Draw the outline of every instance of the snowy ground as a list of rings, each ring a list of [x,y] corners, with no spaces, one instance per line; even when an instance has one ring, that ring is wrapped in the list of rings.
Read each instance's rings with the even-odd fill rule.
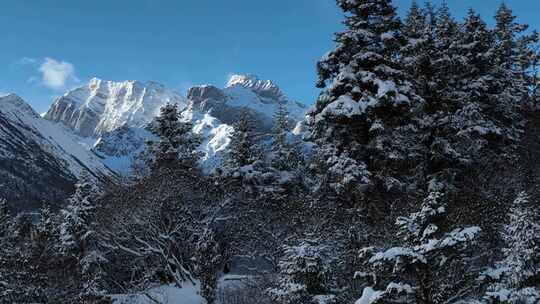
[[[178,288],[175,286],[161,286],[150,290],[144,294],[116,295],[112,297],[115,304],[157,304],[155,303],[164,304],[206,304],[206,302],[199,294],[200,288],[199,284],[186,283],[182,288]]]
[[[200,295],[200,286],[198,282],[194,284],[187,282],[180,289],[175,286],[162,286],[154,288],[145,293],[116,295],[112,296],[115,304],[198,304],[206,304],[206,302]],[[221,291],[220,294],[225,295],[230,294],[231,291],[235,289],[241,289],[244,285],[245,279],[249,280],[249,277],[238,275],[226,275],[219,279],[218,287]],[[222,302],[220,298],[218,295],[218,302]]]

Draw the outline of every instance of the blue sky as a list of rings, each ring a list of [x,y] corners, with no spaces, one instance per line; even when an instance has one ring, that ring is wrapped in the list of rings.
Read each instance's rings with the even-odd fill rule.
[[[291,97],[308,104],[316,98],[318,91],[314,86],[316,61],[333,46],[332,34],[340,29],[342,16],[333,0],[280,0],[264,1],[242,0],[95,0],[91,1],[73,0],[40,1],[36,0],[1,0],[0,8],[0,92],[14,92],[22,96],[38,111],[45,111],[55,96],[94,77],[113,80],[155,80],[181,92],[191,85],[206,83],[223,86],[231,73],[254,73],[265,79],[272,79]],[[463,16],[471,5],[487,19],[491,17],[500,0],[450,0],[450,6],[456,16]],[[540,28],[539,1],[506,0],[522,21],[530,24],[535,28]],[[410,4],[411,0],[397,0],[393,3],[403,12]]]

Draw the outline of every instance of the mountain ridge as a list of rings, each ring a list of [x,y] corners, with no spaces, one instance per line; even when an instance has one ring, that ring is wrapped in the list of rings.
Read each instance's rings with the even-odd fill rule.
[[[106,181],[115,178],[116,174],[103,164],[99,158],[79,144],[76,138],[64,128],[44,119],[36,112],[20,97],[14,94],[0,96],[0,173],[0,189],[4,197],[14,204],[25,203],[29,205],[38,205],[43,202],[54,204],[66,197],[73,189],[73,184],[84,175],[96,181]],[[29,206],[16,206],[23,209]]]

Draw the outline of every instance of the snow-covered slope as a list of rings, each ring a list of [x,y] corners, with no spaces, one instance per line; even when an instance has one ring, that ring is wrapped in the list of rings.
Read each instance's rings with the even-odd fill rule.
[[[99,137],[102,133],[112,131],[125,125],[133,127],[142,127],[149,123],[159,113],[159,109],[166,103],[176,103],[185,108],[187,102],[178,94],[155,82],[148,82],[130,81],[120,82],[106,81],[94,78],[86,85],[72,90],[55,100],[49,111],[45,115],[46,119],[63,124],[74,130],[76,134],[85,137]]]
[[[236,121],[240,113],[244,111],[252,115],[260,131],[269,131],[273,122],[273,116],[280,105],[283,105],[289,113],[291,124],[304,119],[307,106],[291,100],[283,93],[279,87],[269,80],[260,80],[256,75],[232,75],[224,89],[206,85],[193,87],[188,92],[187,98],[193,105],[194,109],[203,113],[208,112],[213,116],[225,123],[232,124]]]
[[[234,128],[229,125],[221,123],[219,120],[207,113],[196,112],[190,108],[182,113],[182,119],[189,121],[193,124],[193,131],[203,139],[199,149],[202,155],[202,164],[204,171],[208,172],[217,167],[221,164],[229,145]]]
[[[69,130],[44,119],[31,108],[26,102],[16,95],[12,94],[0,97],[0,169],[1,173],[0,182],[0,192],[13,202],[24,201],[32,203],[61,197],[71,190],[73,183],[86,171],[92,178],[103,180],[113,177],[114,173],[106,167],[98,157],[78,143],[77,139]]]
[[[145,292],[132,294],[128,294],[112,295],[115,304],[174,304],[207,304],[206,300],[200,295],[200,284],[197,280],[195,284],[186,282],[181,288],[171,285],[165,285],[153,288]]]
[[[113,131],[105,133],[97,140],[92,149],[101,157],[106,165],[122,175],[129,175],[133,161],[145,149],[145,143],[149,140],[156,140],[155,135],[146,129],[142,128],[124,126]],[[233,130],[231,126],[222,123],[214,117],[206,113],[202,113],[186,109],[182,114],[181,119],[192,123],[194,133],[198,134],[202,140],[199,150],[201,153],[201,164],[204,171],[209,172],[220,164],[227,149]]]

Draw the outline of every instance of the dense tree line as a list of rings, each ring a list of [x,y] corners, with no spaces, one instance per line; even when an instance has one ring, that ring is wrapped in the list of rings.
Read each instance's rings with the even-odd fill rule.
[[[252,302],[281,304],[340,303],[537,303],[540,299],[540,195],[539,190],[540,120],[538,115],[537,34],[518,22],[505,3],[498,8],[492,28],[471,8],[462,22],[454,19],[445,3],[440,6],[413,4],[402,22],[389,0],[336,0],[345,17],[345,30],[335,35],[336,47],[317,63],[321,94],[307,117],[308,130],[303,140],[291,135],[285,107],[279,107],[270,139],[257,133],[247,112],[235,124],[230,151],[221,168],[205,175],[198,166],[198,139],[175,105],[166,105],[151,127],[159,140],[150,143],[129,182],[107,186],[102,192],[83,180],[62,210],[42,209],[36,217],[10,216],[4,201],[0,202],[0,303],[24,302],[65,303],[106,303],[110,294],[142,292],[160,284],[201,283],[201,293],[209,304],[215,303],[218,278],[230,270],[232,258],[241,256],[262,260],[265,266],[251,276],[259,295]]]

